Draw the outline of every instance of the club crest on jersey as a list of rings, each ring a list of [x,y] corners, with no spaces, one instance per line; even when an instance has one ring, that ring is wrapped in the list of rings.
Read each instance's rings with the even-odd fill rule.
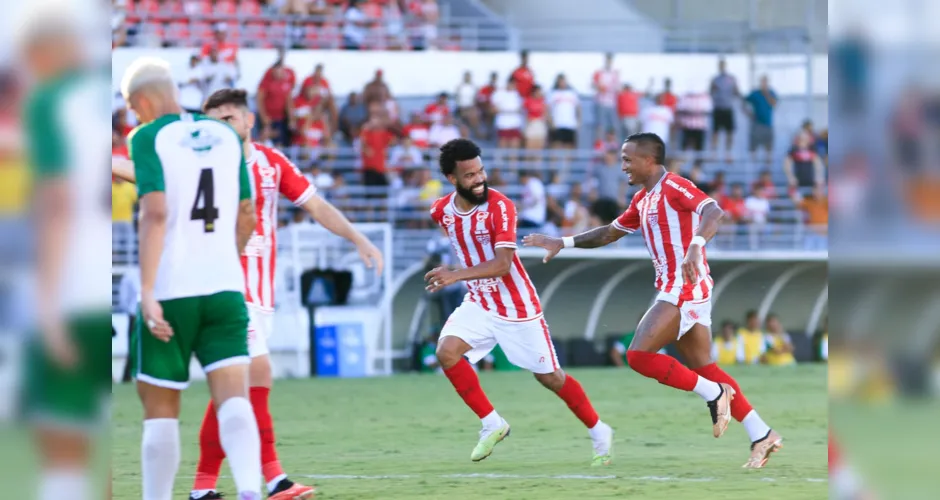
[[[455,220],[453,215],[449,214],[444,214],[442,217],[442,223],[446,226],[450,226],[454,224]]]
[[[661,195],[659,192],[653,192],[647,199],[647,213],[651,215],[658,214],[658,206],[660,201]]]
[[[481,223],[486,221],[489,216],[489,213],[485,211],[481,211],[476,214],[476,218],[477,222]]]
[[[262,178],[261,183],[261,188],[267,188],[272,189],[277,187],[275,177],[277,170],[274,168],[267,166],[259,166],[258,170]]]
[[[481,245],[485,246],[489,246],[491,242],[490,234],[485,231],[478,231],[475,235],[476,241],[480,243]]]
[[[221,139],[213,135],[203,128],[198,127],[189,130],[189,132],[180,142],[180,146],[190,148],[196,153],[201,155],[209,152],[213,147],[221,142]]]

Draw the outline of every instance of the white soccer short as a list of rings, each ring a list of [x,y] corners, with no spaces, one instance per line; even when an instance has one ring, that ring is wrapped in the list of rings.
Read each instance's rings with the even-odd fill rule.
[[[519,367],[538,374],[552,373],[560,367],[546,322],[543,317],[524,321],[514,321],[501,319],[483,310],[478,304],[465,300],[450,316],[441,333],[441,337],[452,336],[459,338],[471,346],[471,350],[465,354],[471,364],[475,364],[484,358],[498,343],[510,362]]]
[[[681,315],[678,340],[693,327],[697,323],[711,328],[711,321],[712,304],[710,298],[698,301],[681,301],[677,296],[660,291],[655,301],[663,301],[679,307]]]
[[[253,358],[269,354],[269,350],[267,340],[271,335],[273,328],[273,313],[261,311],[249,305],[248,308],[249,321],[248,328],[248,346],[249,356]]]

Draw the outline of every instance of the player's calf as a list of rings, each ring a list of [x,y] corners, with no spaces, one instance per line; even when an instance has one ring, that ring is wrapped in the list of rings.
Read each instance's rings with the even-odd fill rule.
[[[582,386],[574,377],[559,368],[553,372],[544,374],[534,373],[535,378],[545,387],[554,392],[564,401],[571,411],[588,429],[593,442],[595,454],[591,465],[609,465],[611,458],[613,431],[609,426],[600,420],[594,408]]]
[[[260,441],[258,428],[251,404],[247,396],[248,367],[245,363],[222,366],[207,372],[207,379],[213,399],[216,403],[220,442],[227,457],[239,493],[261,493],[261,472]]]

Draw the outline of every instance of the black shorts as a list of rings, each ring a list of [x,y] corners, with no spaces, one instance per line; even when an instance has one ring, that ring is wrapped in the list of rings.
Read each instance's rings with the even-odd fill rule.
[[[363,177],[363,184],[368,190],[366,196],[369,199],[384,198],[387,196],[387,192],[386,188],[390,185],[386,174],[369,169],[365,169],[362,173]]]
[[[717,108],[713,110],[712,123],[712,131],[715,132],[723,130],[730,132],[735,131],[734,114],[733,109],[727,108]]]
[[[682,145],[681,149],[686,150],[702,151],[704,147],[704,137],[705,131],[701,129],[682,129]]]
[[[573,146],[576,145],[577,139],[576,131],[574,129],[562,128],[552,129],[550,136],[550,141],[553,142],[560,143]]]

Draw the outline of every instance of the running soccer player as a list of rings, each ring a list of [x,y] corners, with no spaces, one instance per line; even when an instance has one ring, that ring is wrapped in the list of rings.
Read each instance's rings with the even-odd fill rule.
[[[657,134],[640,133],[629,136],[621,148],[623,169],[630,184],[643,187],[634,196],[628,209],[612,223],[571,237],[558,238],[534,233],[524,238],[524,245],[547,249],[545,263],[565,248],[595,248],[610,244],[640,228],[644,234],[656,273],[655,286],[660,291],[655,303],[641,320],[626,354],[627,362],[638,373],[677,389],[694,392],[705,400],[711,415],[714,437],[724,434],[732,416],[743,424],[751,440],[751,454],[744,468],[763,468],[771,453],[781,447],[782,438],[763,421],[744,396],[738,384],[711,359],[711,291],[714,283],[705,258],[704,244],[714,236],[723,213],[714,200],[706,195],[691,182],[665,170],[665,144]],[[684,366],[675,358],[657,352],[673,342],[689,366]]]
[[[256,116],[248,109],[247,92],[243,89],[221,89],[209,96],[203,107],[205,114],[230,124],[241,138],[253,185],[258,222],[242,257],[249,318],[248,344],[251,361],[249,373],[250,396],[261,435],[262,469],[271,500],[304,500],[314,496],[315,488],[292,482],[284,472],[277,455],[273,422],[269,408],[269,396],[273,380],[267,340],[273,329],[275,260],[276,255],[277,201],[279,192],[296,205],[300,206],[323,227],[355,244],[366,266],[375,268],[380,276],[384,265],[381,252],[332,205],[316,193],[316,189],[282,153],[277,150],[249,141]],[[200,432],[200,456],[190,500],[215,500],[223,497],[215,489],[225,454],[219,443],[216,412],[210,400]],[[114,173],[132,182],[134,178],[125,171],[126,166],[119,163],[112,166]]]
[[[140,221],[141,319],[132,341],[131,358],[144,413],[141,461],[144,500],[170,500],[180,457],[179,415],[180,391],[188,387],[190,358],[194,354],[203,366],[219,420],[218,438],[228,457],[240,500],[261,500],[261,456],[259,432],[248,396],[249,358],[247,337],[248,315],[243,294],[244,284],[239,255],[248,242],[256,223],[250,180],[239,136],[227,125],[199,114],[186,114],[176,101],[177,91],[168,63],[158,59],[142,57],[130,65],[121,84],[123,96],[142,124],[130,134],[130,157],[133,162],[141,207]]]
[[[510,434],[510,424],[498,414],[482,389],[477,375],[472,366],[484,357],[498,344],[512,364],[532,372],[540,383],[557,394],[589,430],[594,449],[593,466],[607,465],[611,462],[612,428],[600,420],[579,382],[560,368],[537,293],[516,252],[516,210],[512,201],[496,190],[489,189],[479,147],[467,139],[454,139],[443,145],[439,161],[441,170],[457,191],[435,201],[431,209],[431,217],[449,237],[463,269],[437,267],[426,274],[427,289],[433,293],[460,281],[465,281],[469,289],[462,304],[451,314],[441,333],[436,352],[441,367],[458,394],[482,422],[479,441],[471,453],[471,460],[480,461],[489,456],[496,445]]]
[[[35,302],[38,319],[37,330],[25,345],[23,409],[37,446],[40,474],[34,498],[39,500],[100,498],[93,476],[94,437],[102,435],[110,399],[109,352],[111,295],[110,285],[101,280],[111,269],[109,245],[111,232],[110,182],[101,167],[107,156],[107,148],[100,139],[110,120],[103,102],[110,94],[110,80],[102,73],[84,67],[92,61],[72,4],[54,5],[41,2],[29,5],[17,31],[17,48],[32,81],[25,100],[23,119],[27,158],[34,189],[35,231]],[[13,460],[22,459],[22,454],[8,455]],[[29,240],[17,237],[17,246]]]

